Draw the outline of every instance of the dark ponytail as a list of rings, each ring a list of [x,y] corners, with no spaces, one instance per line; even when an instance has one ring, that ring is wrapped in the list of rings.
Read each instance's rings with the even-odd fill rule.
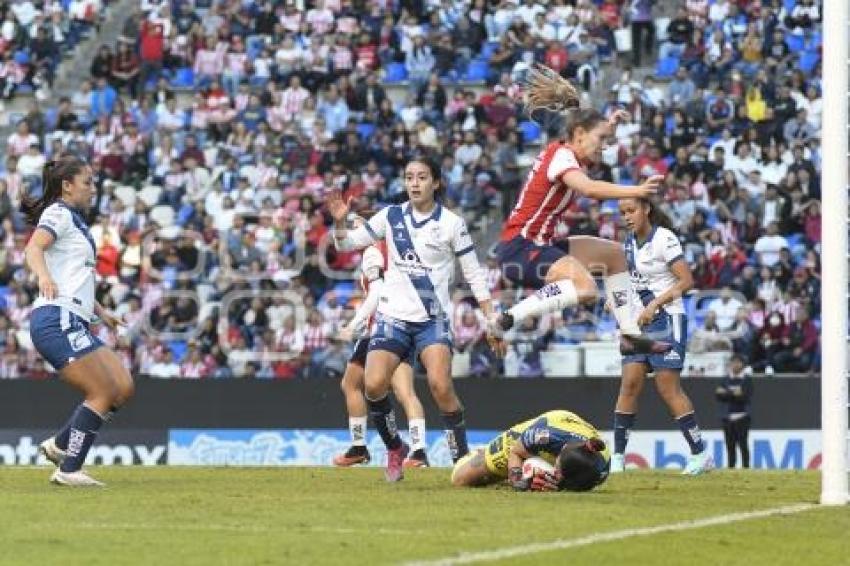
[[[87,166],[86,162],[75,156],[63,156],[54,160],[50,160],[45,163],[42,174],[42,197],[35,199],[28,195],[24,196],[20,205],[20,209],[29,225],[35,226],[38,222],[45,209],[62,197],[62,182],[71,181]]]
[[[676,228],[673,222],[669,216],[661,210],[661,208],[654,202],[648,199],[640,199],[641,202],[648,206],[650,210],[648,216],[651,225],[665,228],[675,233],[676,232]]]

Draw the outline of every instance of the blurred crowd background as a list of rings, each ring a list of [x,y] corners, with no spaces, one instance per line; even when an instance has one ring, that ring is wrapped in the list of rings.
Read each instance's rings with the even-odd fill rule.
[[[375,210],[404,196],[400,168],[413,156],[428,154],[442,162],[447,204],[466,217],[497,302],[509,307],[521,292],[503,281],[491,254],[502,221],[513,205],[536,152],[560,133],[558,116],[524,116],[520,105],[522,80],[533,63],[544,63],[575,82],[588,104],[607,114],[624,107],[633,118],[620,126],[592,177],[633,184],[649,175],[664,174],[668,181],[658,201],[677,226],[700,291],[687,299],[691,352],[733,351],[758,373],[818,373],[820,293],[821,3],[810,0],[549,0],[391,0],[141,1],[123,21],[114,43],[101,44],[94,59],[74,60],[76,43],[99,32],[103,15],[122,7],[93,1],[0,1],[0,91],[5,98],[29,97],[28,110],[12,116],[0,178],[0,378],[45,377],[50,373],[28,342],[28,315],[38,287],[23,266],[22,251],[31,231],[18,212],[22,195],[40,193],[43,163],[64,151],[82,155],[92,162],[98,191],[89,219],[97,246],[98,301],[126,316],[130,326],[116,340],[101,326],[98,334],[118,349],[134,373],[166,378],[308,378],[341,375],[351,346],[337,335],[363,297],[355,284],[360,253],[336,253],[329,239],[330,218],[321,205],[328,191],[338,189],[353,198],[357,211]],[[600,305],[527,322],[509,337],[525,377],[540,376],[540,352],[560,345],[614,339],[615,323]],[[483,341],[483,322],[459,279],[452,322],[457,351],[469,352],[473,374],[496,376],[501,370]],[[585,234],[615,239],[624,236],[615,205],[578,199],[558,227],[559,237]],[[72,92],[47,94],[61,63],[89,67],[89,77]]]

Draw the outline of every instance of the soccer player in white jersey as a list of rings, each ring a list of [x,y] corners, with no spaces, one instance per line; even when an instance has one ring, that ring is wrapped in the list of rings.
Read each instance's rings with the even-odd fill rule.
[[[343,330],[347,340],[357,336],[353,351],[341,381],[341,387],[345,398],[352,444],[345,452],[334,457],[333,464],[339,466],[348,466],[369,463],[370,455],[366,445],[367,409],[364,397],[364,373],[370,335],[374,328],[374,318],[383,285],[383,275],[387,267],[386,243],[381,241],[365,249],[361,262],[360,287],[366,296],[352,319]],[[426,428],[423,408],[413,386],[414,373],[411,359],[401,361],[392,377],[392,388],[407,417],[410,442],[412,452],[404,462],[406,468],[429,466],[426,451]],[[366,222],[362,217],[356,216],[353,220],[356,227]]]
[[[592,179],[586,174],[587,167],[600,160],[605,140],[611,136],[617,121],[628,115],[621,110],[607,120],[595,109],[579,109],[579,94],[570,82],[543,66],[531,71],[526,93],[526,109],[530,114],[538,110],[558,111],[564,115],[566,126],[563,137],[548,144],[537,157],[513,210],[504,225],[496,251],[505,279],[537,291],[489,321],[492,327],[507,330],[525,318],[563,310],[581,303],[594,304],[597,300],[597,286],[591,271],[601,271],[605,276],[606,294],[620,328],[622,341],[641,351],[661,351],[669,349],[669,345],[645,339],[633,319],[629,318],[637,299],[631,285],[620,243],[596,237],[575,236],[559,241],[554,240],[556,226],[572,201],[580,196],[597,200],[650,196],[655,193],[662,176],[651,177],[640,186],[622,186]]]
[[[409,450],[398,435],[388,395],[392,374],[400,362],[416,351],[426,370],[430,389],[443,417],[449,447],[454,461],[468,453],[463,408],[453,388],[451,373],[452,345],[448,315],[451,311],[449,287],[454,277],[454,264],[457,259],[480,307],[487,317],[493,311],[484,273],[477,260],[471,238],[461,217],[442,206],[437,197],[441,182],[440,167],[430,159],[418,158],[409,162],[404,169],[404,182],[409,198],[408,204],[387,206],[376,214],[362,227],[348,231],[345,222],[350,207],[336,191],[328,198],[328,208],[335,221],[334,240],[338,250],[363,248],[377,241],[386,240],[388,251],[388,265],[377,311],[377,328],[370,341],[366,364],[365,391],[371,420],[388,448],[387,481],[397,481],[403,478],[403,462]],[[490,335],[491,344],[498,348],[497,340]]]
[[[30,224],[36,227],[25,249],[27,265],[37,278],[40,293],[30,317],[30,333],[35,348],[58,372],[61,378],[84,394],[85,400],[75,410],[66,424],[57,434],[40,444],[40,453],[58,466],[51,478],[52,483],[69,486],[103,486],[81,469],[101,425],[132,396],[134,389],[133,379],[119,357],[90,332],[89,324],[95,316],[114,331],[122,322],[95,300],[95,244],[84,217],[90,205],[94,191],[91,168],[83,161],[70,155],[46,163],[43,172],[43,197],[25,200],[21,208]]]
[[[682,247],[669,219],[650,200],[629,198],[620,200],[620,211],[630,232],[625,243],[625,252],[633,284],[644,306],[637,319],[644,333],[672,345],[670,351],[659,353],[623,353],[621,389],[616,403],[614,423],[614,452],[611,463],[611,472],[623,472],[625,465],[624,456],[629,434],[634,422],[638,407],[638,399],[648,372],[653,370],[656,388],[677,422],[691,452],[683,474],[698,475],[714,468],[713,460],[702,438],[692,403],[681,387],[680,376],[685,361],[687,340],[687,322],[682,295],[693,287],[693,275],[683,255]]]

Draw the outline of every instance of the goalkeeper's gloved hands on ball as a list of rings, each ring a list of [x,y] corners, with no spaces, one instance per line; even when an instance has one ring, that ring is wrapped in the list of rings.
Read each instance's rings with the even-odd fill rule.
[[[558,479],[554,474],[541,470],[535,470],[534,474],[531,479],[530,487],[531,491],[558,491]]]

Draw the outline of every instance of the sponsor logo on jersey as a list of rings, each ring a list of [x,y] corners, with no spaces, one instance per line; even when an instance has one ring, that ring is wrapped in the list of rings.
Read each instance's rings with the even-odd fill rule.
[[[395,264],[399,270],[408,275],[421,276],[427,275],[430,273],[431,269],[423,264],[422,263],[414,250],[408,250],[400,257],[395,259]]]
[[[548,429],[539,429],[534,432],[534,443],[539,445],[548,444],[550,440],[550,434]]]

